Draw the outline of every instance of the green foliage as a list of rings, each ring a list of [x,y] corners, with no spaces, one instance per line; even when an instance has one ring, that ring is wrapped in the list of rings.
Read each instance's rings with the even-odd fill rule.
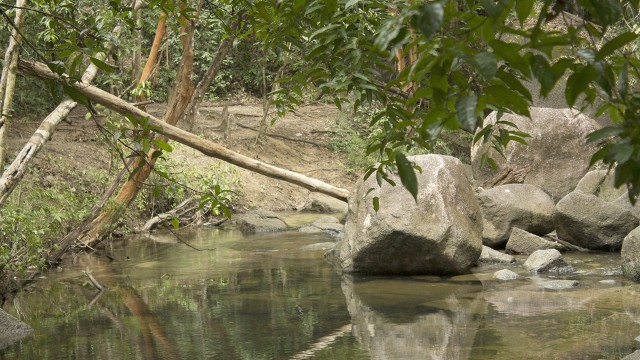
[[[46,254],[54,248],[55,241],[64,235],[81,222],[98,199],[100,192],[107,185],[108,177],[101,172],[82,172],[64,167],[58,166],[61,171],[59,179],[47,175],[40,170],[36,169],[31,170],[31,174],[21,183],[20,187],[2,208],[2,221],[0,221],[0,271],[19,274],[29,269],[43,266]],[[69,183],[63,180],[68,178],[83,179],[79,182]],[[53,166],[59,165],[57,161],[51,160]]]
[[[241,188],[240,177],[237,169],[218,161],[205,171],[193,164],[186,164],[176,160],[169,159],[156,164],[153,171],[135,204],[136,208],[146,216],[150,217],[171,210],[184,201],[194,196],[198,198],[198,206],[204,215],[221,216],[230,217],[234,202],[237,198],[237,193]]]
[[[599,112],[624,122],[615,144],[607,146],[594,158],[616,166],[618,185],[627,185],[635,197],[640,190],[640,181],[633,183],[640,169],[635,163],[635,143],[640,141],[640,132],[635,131],[637,121],[637,87],[628,86],[637,79],[640,63],[634,45],[637,41],[637,2],[601,1],[581,1],[577,4],[578,12],[590,16],[568,23],[566,31],[558,31],[547,25],[563,10],[564,2],[544,1],[538,3],[531,1],[436,1],[425,4],[406,1],[364,1],[310,2],[306,8],[306,18],[320,25],[308,31],[310,41],[302,45],[308,66],[291,77],[290,81],[301,87],[310,82],[335,98],[337,104],[351,103],[355,109],[377,103],[382,109],[371,121],[372,126],[384,118],[383,135],[369,147],[368,153],[377,154],[380,165],[368,167],[367,175],[376,174],[384,180],[390,167],[406,167],[398,153],[418,147],[426,148],[447,130],[463,129],[470,131],[481,130],[476,140],[490,141],[500,154],[511,141],[526,142],[526,135],[508,123],[483,128],[482,116],[487,110],[528,116],[533,97],[524,83],[531,81],[541,82],[540,96],[546,96],[560,79],[567,75],[565,95],[568,105],[584,109],[598,103],[604,103]],[[399,48],[407,55],[413,48],[418,60],[398,73],[388,66]],[[412,172],[402,171],[401,178],[405,184],[411,184]],[[416,92],[401,94],[406,84],[416,84]],[[633,28],[620,28],[620,23],[633,24]],[[554,55],[560,50],[567,54],[561,58]],[[613,37],[608,28],[617,28]],[[395,15],[388,11],[389,7],[396,9]]]

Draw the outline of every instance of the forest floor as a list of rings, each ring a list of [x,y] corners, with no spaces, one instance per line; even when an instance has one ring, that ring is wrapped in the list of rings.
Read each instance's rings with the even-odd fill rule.
[[[359,175],[349,171],[345,165],[345,155],[332,150],[330,146],[340,112],[335,106],[321,103],[304,106],[269,126],[266,135],[257,141],[257,132],[262,116],[262,103],[255,99],[242,99],[219,103],[212,102],[203,104],[190,131],[235,151],[263,162],[319,179],[333,185],[351,190]],[[82,183],[85,189],[95,192],[103,191],[116,175],[119,159],[101,134],[95,122],[85,118],[86,109],[79,107],[69,116],[68,121],[60,124],[53,136],[37,156],[30,175],[38,178],[32,180],[46,187],[55,182],[64,182],[72,190]],[[248,209],[289,210],[301,210],[321,194],[312,194],[306,189],[248,171],[206,156],[185,146],[171,142],[174,149],[168,156],[169,173],[211,174],[210,178],[216,178],[236,192],[233,201],[234,212],[242,212]],[[9,159],[25,143],[38,126],[40,121],[23,121],[11,124],[9,135],[10,152]],[[153,104],[146,107],[151,114],[161,117],[165,109],[165,104]],[[222,125],[224,103],[228,106],[230,123],[226,138]],[[136,214],[128,221],[139,222],[147,219],[136,219]],[[269,125],[275,114],[271,114],[267,121]],[[99,119],[97,123],[104,123],[105,119]],[[96,183],[96,178],[101,178],[101,182]]]

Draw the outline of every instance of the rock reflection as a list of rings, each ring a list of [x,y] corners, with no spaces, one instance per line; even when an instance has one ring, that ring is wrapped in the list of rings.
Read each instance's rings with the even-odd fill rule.
[[[482,316],[486,311],[486,303],[480,294],[482,287],[480,282],[458,284],[449,282],[391,279],[355,279],[346,275],[342,281],[342,288],[352,320],[354,336],[369,353],[372,359],[469,359]]]

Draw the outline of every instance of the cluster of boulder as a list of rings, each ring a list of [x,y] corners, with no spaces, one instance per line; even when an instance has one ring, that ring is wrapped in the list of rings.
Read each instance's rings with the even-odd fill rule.
[[[423,170],[417,174],[419,186],[417,201],[401,186],[377,185],[374,179],[360,180],[350,200],[344,237],[327,256],[342,272],[386,275],[413,274],[451,275],[464,273],[477,264],[484,246],[517,254],[534,254],[537,250],[560,251],[622,251],[624,275],[640,282],[640,206],[631,206],[626,189],[614,187],[612,171],[590,169],[590,160],[598,145],[584,142],[586,135],[600,127],[597,122],[570,109],[531,108],[532,119],[511,115],[489,115],[484,124],[515,124],[519,130],[529,133],[528,145],[510,143],[502,158],[487,144],[477,143],[472,149],[471,168],[455,158],[441,155],[418,155],[409,159]],[[488,155],[497,161],[497,170],[483,165]],[[373,197],[379,197],[380,208],[375,212],[372,202]],[[519,176],[510,178],[509,173]]]

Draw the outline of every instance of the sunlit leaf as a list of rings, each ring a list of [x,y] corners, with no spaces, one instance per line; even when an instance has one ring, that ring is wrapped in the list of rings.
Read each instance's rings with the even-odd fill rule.
[[[395,162],[398,169],[398,173],[401,180],[402,185],[409,191],[417,203],[418,185],[417,178],[412,163],[407,159],[403,153],[397,152],[395,156]]]
[[[95,66],[104,71],[110,73],[117,69],[117,68],[112,66],[105,62],[97,58],[91,56],[90,60]]]

